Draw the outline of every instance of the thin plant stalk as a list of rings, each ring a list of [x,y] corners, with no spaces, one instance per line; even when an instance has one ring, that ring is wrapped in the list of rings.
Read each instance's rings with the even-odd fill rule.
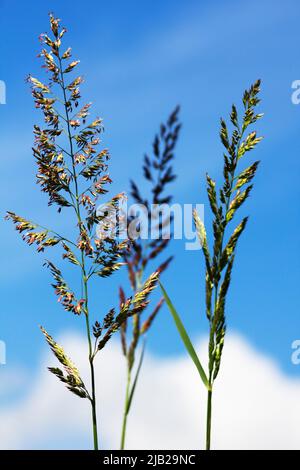
[[[145,352],[146,340],[145,338],[144,340],[137,369],[133,383],[131,381],[131,369],[127,367],[126,395],[125,393],[124,409],[122,425],[121,440],[120,450],[124,450],[125,446],[126,433],[127,427],[127,421],[132,402],[137,384],[139,376],[143,362]]]
[[[88,342],[89,358],[90,371],[92,392],[91,396],[92,418],[93,436],[94,446],[94,450],[98,450],[99,446],[98,437],[97,414],[96,401],[96,391],[95,380],[94,361],[94,357],[92,349],[92,343],[90,331],[89,313],[88,302],[88,284],[86,278],[85,268],[83,268],[83,277],[84,287],[86,302],[86,313],[85,317],[86,321],[86,330]]]
[[[124,451],[125,444],[125,440],[127,423],[128,411],[129,413],[128,406],[130,394],[131,378],[131,374],[130,370],[127,370],[126,395],[125,393],[125,396],[124,409],[122,427],[121,442],[120,449]]]
[[[206,450],[210,450],[211,440],[211,426],[212,406],[212,390],[209,389],[207,392],[207,412],[206,431]]]
[[[184,344],[199,373],[201,379],[207,390],[206,437],[205,448],[210,451],[211,443],[212,400],[214,383],[219,373],[226,331],[226,312],[225,308],[238,241],[246,226],[249,217],[244,217],[231,234],[227,237],[227,230],[238,209],[242,206],[248,197],[253,187],[251,183],[256,173],[259,161],[253,163],[240,172],[238,172],[239,161],[263,139],[257,136],[256,131],[252,131],[246,135],[246,130],[261,118],[263,114],[256,114],[256,107],[259,103],[260,80],[258,80],[243,94],[243,119],[239,119],[237,108],[233,104],[230,115],[230,119],[233,129],[230,136],[226,122],[221,118],[220,139],[225,148],[223,174],[224,180],[218,194],[216,188],[216,183],[207,174],[207,190],[210,208],[213,216],[213,252],[211,256],[205,225],[195,210],[194,213],[194,221],[204,256],[206,270],[205,277],[205,291],[206,314],[209,325],[208,364],[208,372],[205,372],[182,322],[165,289],[161,286],[163,294]]]

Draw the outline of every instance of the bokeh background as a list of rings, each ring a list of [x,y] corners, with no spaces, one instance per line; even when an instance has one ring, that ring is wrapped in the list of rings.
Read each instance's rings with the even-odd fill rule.
[[[35,164],[32,156],[33,124],[41,121],[40,113],[34,107],[25,76],[45,77],[38,58],[39,34],[49,30],[47,14],[52,11],[68,29],[64,44],[72,46],[74,57],[81,59],[80,70],[86,80],[82,88],[83,101],[92,101],[96,113],[105,119],[104,142],[112,154],[110,173],[113,180],[112,193],[128,190],[130,177],[142,182],[142,158],[145,151],[150,151],[154,133],[176,104],[180,104],[183,127],[176,154],[175,169],[178,177],[173,186],[174,202],[207,204],[205,189],[205,171],[218,181],[221,176],[222,148],[218,135],[220,116],[227,116],[232,103],[240,103],[243,90],[258,78],[262,79],[262,102],[260,109],[266,116],[256,125],[265,138],[251,157],[262,160],[253,192],[244,209],[251,219],[240,242],[227,309],[229,336],[224,358],[224,371],[216,391],[215,447],[294,448],[300,445],[299,424],[300,367],[291,362],[292,342],[300,337],[299,286],[299,203],[300,107],[292,103],[292,82],[300,78],[300,62],[298,50],[300,7],[298,0],[206,1],[153,0],[121,2],[33,1],[24,2],[0,0],[0,77],[7,85],[7,104],[0,106],[1,128],[0,214],[9,210],[42,223],[68,230],[70,221],[47,207],[47,201],[35,183]],[[1,220],[1,284],[0,339],[7,344],[7,364],[0,366],[0,446],[4,448],[88,448],[90,444],[86,405],[66,392],[45,370],[45,364],[53,363],[38,327],[39,323],[68,346],[69,353],[81,363],[84,351],[82,318],[75,319],[58,305],[52,291],[49,272],[42,267],[44,257],[53,253],[39,255],[24,243],[8,223]],[[134,448],[199,448],[204,401],[198,395],[198,377],[187,359],[168,311],[164,308],[149,334],[147,360],[137,393],[136,407],[131,418],[128,445]],[[203,260],[201,251],[185,251],[185,240],[171,241],[169,250],[176,258],[164,277],[164,283],[204,357],[207,328],[204,309]],[[103,446],[113,448],[118,446],[123,394],[124,361],[116,338],[99,362]],[[99,283],[95,294],[95,316],[101,317],[116,301],[117,287],[125,278],[125,272]]]

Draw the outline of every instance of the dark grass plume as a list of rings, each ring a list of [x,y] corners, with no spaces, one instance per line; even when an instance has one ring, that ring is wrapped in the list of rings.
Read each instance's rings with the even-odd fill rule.
[[[168,222],[167,216],[159,217],[159,206],[172,203],[172,196],[167,191],[168,187],[176,178],[173,169],[173,162],[175,155],[175,150],[181,127],[179,120],[179,107],[176,107],[165,123],[161,124],[159,131],[155,136],[152,147],[152,153],[144,155],[143,173],[150,193],[149,197],[145,196],[137,183],[131,180],[131,195],[135,203],[143,205],[147,210],[149,239],[145,240],[139,237],[131,237],[129,248],[123,256],[128,272],[129,284],[134,295],[142,285],[145,271],[150,267],[160,274],[166,270],[172,260],[172,256],[166,258],[160,262],[156,260],[165,250],[168,246],[170,238],[163,238]],[[124,449],[126,436],[127,420],[143,360],[145,347],[145,337],[159,312],[164,301],[162,297],[143,321],[140,312],[125,320],[121,327],[121,338],[122,350],[126,360],[127,370],[127,381],[121,439],[121,449]],[[134,377],[132,377],[135,363],[137,349],[142,338],[144,339],[141,353]],[[124,305],[125,297],[124,288],[119,289],[120,304]],[[150,238],[151,230],[157,234],[155,239]],[[129,218],[129,226],[134,222]]]

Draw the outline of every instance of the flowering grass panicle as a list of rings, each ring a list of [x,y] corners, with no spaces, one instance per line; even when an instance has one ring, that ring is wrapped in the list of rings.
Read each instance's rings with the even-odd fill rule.
[[[89,305],[90,281],[93,277],[109,277],[124,264],[123,257],[128,243],[109,236],[103,215],[98,215],[96,210],[99,197],[105,195],[111,182],[108,172],[109,152],[101,147],[102,121],[99,117],[89,121],[91,103],[80,105],[81,95],[80,86],[83,82],[82,76],[74,74],[80,61],[72,59],[71,48],[63,48],[63,40],[67,29],[60,27],[60,20],[50,15],[51,35],[41,34],[42,49],[39,56],[44,60],[44,67],[50,77],[46,85],[32,75],[28,77],[36,108],[41,109],[44,119],[44,125],[34,125],[35,142],[33,152],[37,165],[37,182],[48,198],[48,204],[57,206],[58,212],[71,210],[74,235],[72,239],[39,224],[20,217],[13,212],[7,212],[6,218],[11,220],[29,246],[35,244],[39,253],[57,244],[62,248],[62,259],[74,266],[81,280],[82,289],[79,295],[75,293],[64,278],[61,270],[50,261],[45,262],[55,280],[52,285],[63,308],[77,317],[83,316],[86,332],[90,370],[91,391],[85,386],[76,367],[43,327],[42,332],[63,369],[51,367],[48,369],[65,384],[68,389],[80,397],[89,399],[91,406],[94,449],[98,449],[98,436],[94,360],[97,353],[102,350],[114,333],[119,330],[128,317],[139,314],[145,309],[148,303],[147,297],[156,284],[157,274],[152,275],[140,289],[136,299],[125,299],[119,310],[112,308],[102,322],[96,321],[91,328],[91,313]],[[115,208],[123,195],[119,194],[112,198],[108,204]],[[97,235],[97,227],[100,223],[102,228],[101,237]]]

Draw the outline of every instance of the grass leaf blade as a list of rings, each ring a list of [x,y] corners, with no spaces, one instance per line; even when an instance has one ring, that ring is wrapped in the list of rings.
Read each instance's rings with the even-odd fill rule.
[[[167,294],[167,293],[161,283],[159,283],[166,302],[172,315],[179,333],[186,348],[197,369],[202,380],[205,386],[209,389],[209,383],[206,375],[191,341],[177,312],[175,308]]]

